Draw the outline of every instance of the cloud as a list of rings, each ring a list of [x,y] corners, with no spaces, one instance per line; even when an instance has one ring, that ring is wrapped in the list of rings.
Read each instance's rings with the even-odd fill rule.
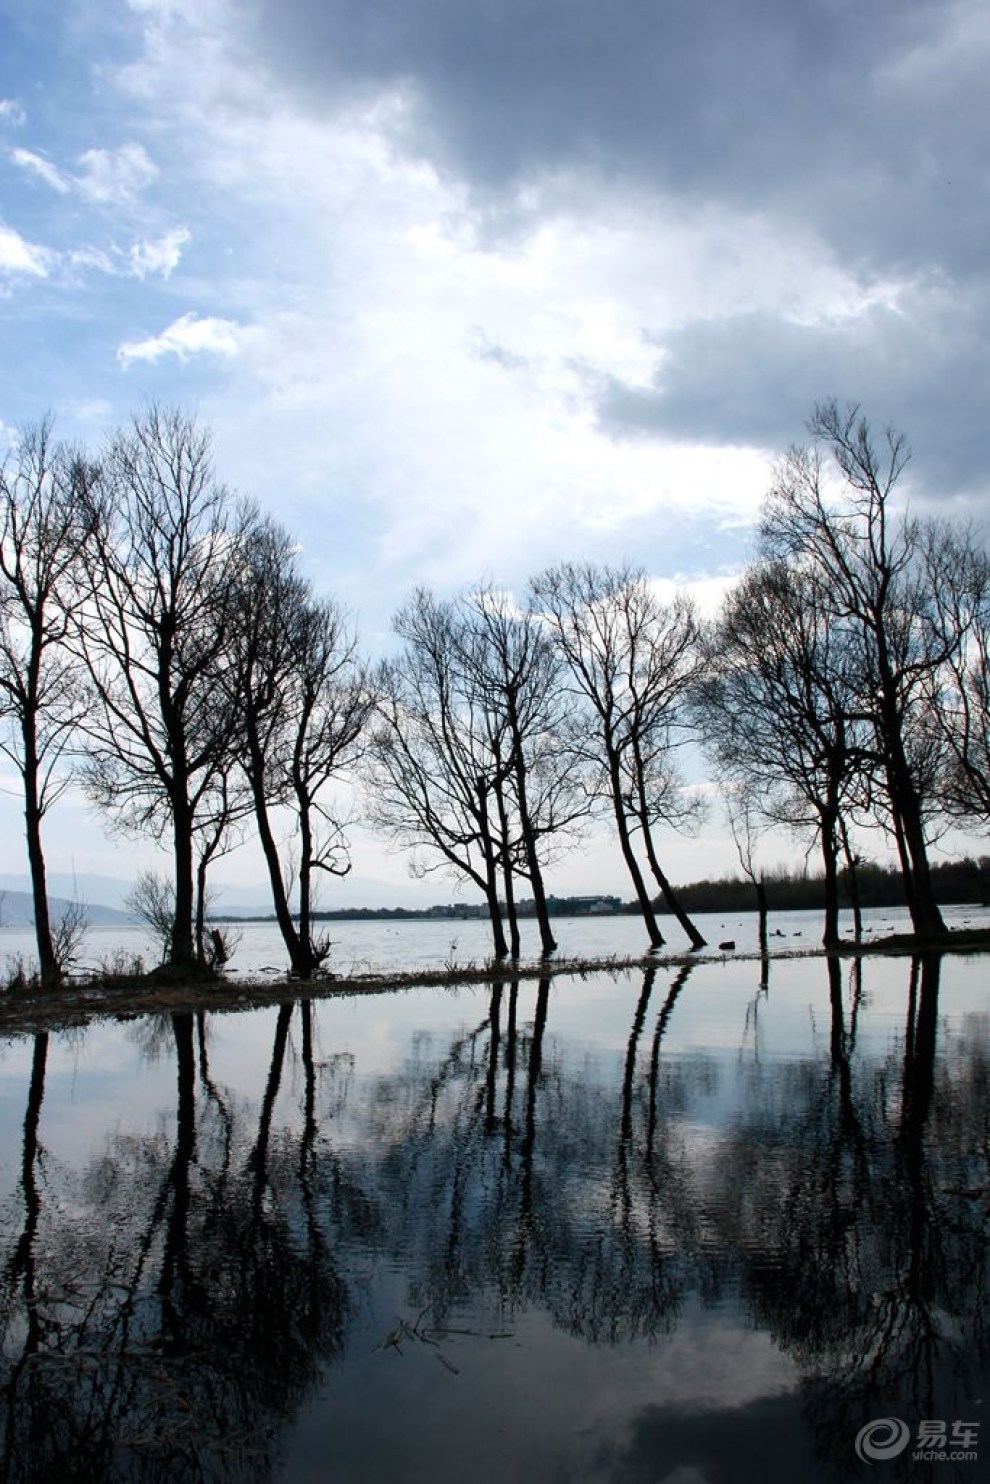
[[[688,437],[707,444],[737,444],[779,449],[801,439],[804,425],[816,402],[830,396],[860,404],[876,424],[902,427],[913,446],[912,482],[931,500],[988,491],[983,409],[990,372],[990,287],[963,291],[938,281],[906,286],[893,302],[868,303],[859,314],[802,321],[767,309],[689,322],[660,336],[654,374],[646,385],[601,377],[596,390],[597,414],[601,427],[613,437]]]
[[[686,0],[541,0],[501,0],[497,5],[446,0],[415,6],[396,0],[261,0],[256,8],[259,49],[285,87],[315,110],[334,111],[371,97],[402,96],[392,143],[462,177],[478,191],[509,195],[568,170],[699,201],[713,200],[811,224],[825,239],[876,264],[948,262],[973,268],[983,240],[982,194],[965,188],[980,177],[990,143],[990,119],[982,102],[990,50],[990,15],[977,0],[877,0],[865,7],[853,0],[755,0],[712,0],[701,6]]]
[[[167,280],[180,262],[183,247],[190,241],[190,232],[184,227],[176,227],[156,240],[141,240],[132,245],[128,254],[130,273],[141,280],[152,275],[159,275]]]
[[[158,170],[142,145],[131,143],[112,150],[94,148],[84,152],[78,159],[82,169],[73,179],[73,184],[81,195],[92,202],[118,204],[129,202],[146,188],[158,176]]]
[[[81,169],[75,174],[62,171],[41,154],[24,148],[10,150],[10,159],[19,168],[35,175],[60,195],[74,193],[93,203],[106,204],[127,204],[143,191],[158,175],[158,169],[140,144],[128,144],[113,150],[91,148],[77,158]]]
[[[26,121],[26,114],[22,107],[16,100],[5,98],[0,98],[0,120],[16,127],[22,126]]]
[[[0,274],[25,274],[29,276],[42,278],[47,277],[52,256],[45,248],[29,242],[15,230],[0,223]]]
[[[64,259],[72,269],[90,269],[110,277],[135,278],[142,281],[155,276],[167,280],[181,260],[182,248],[191,239],[187,228],[179,227],[171,230],[158,239],[141,239],[133,243],[126,251],[112,245],[106,248],[97,247],[90,244],[72,248],[64,255]]]
[[[231,320],[209,316],[199,319],[193,311],[180,317],[157,336],[142,341],[124,342],[118,349],[118,359],[126,366],[136,361],[156,362],[167,356],[175,356],[182,362],[195,355],[205,354],[228,358],[236,357],[240,352],[245,332],[244,327]]]
[[[49,161],[35,152],[20,147],[10,150],[10,160],[20,168],[35,175],[59,194],[67,194],[71,188],[71,182]]]

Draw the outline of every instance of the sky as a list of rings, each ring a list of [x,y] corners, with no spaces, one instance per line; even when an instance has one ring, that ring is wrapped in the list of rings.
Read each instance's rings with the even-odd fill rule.
[[[776,457],[803,436],[813,404],[832,395],[905,432],[913,452],[905,488],[914,508],[984,520],[990,500],[984,442],[990,369],[990,259],[988,229],[990,10],[979,0],[203,0],[0,0],[0,442],[50,411],[65,439],[93,446],[153,400],[191,410],[212,429],[218,473],[297,533],[306,574],[353,611],[367,652],[388,652],[390,615],[420,582],[448,595],[483,577],[520,591],[531,573],[563,559],[634,560],[665,586],[687,587],[710,609],[752,552],[753,525]],[[81,798],[69,796],[48,823],[52,868],[122,875],[136,848],[106,839]],[[412,900],[405,863],[358,833],[347,900]],[[668,870],[681,881],[734,863],[724,827],[714,815],[698,840],[670,843]],[[551,890],[627,890],[614,850],[597,845],[552,874]],[[11,870],[21,831],[13,777],[2,773],[0,815]],[[220,869],[233,888],[261,879],[250,850]],[[431,901],[451,896],[447,882],[416,888]]]

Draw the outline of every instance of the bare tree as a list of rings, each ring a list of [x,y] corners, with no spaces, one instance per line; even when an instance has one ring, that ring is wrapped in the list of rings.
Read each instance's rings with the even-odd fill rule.
[[[826,590],[856,652],[861,708],[872,726],[874,773],[882,789],[882,805],[898,850],[912,922],[918,935],[938,939],[946,929],[935,898],[928,857],[928,819],[937,805],[937,781],[940,771],[938,732],[926,718],[931,676],[944,665],[952,648],[923,617],[933,601],[923,558],[924,528],[917,520],[897,515],[892,503],[909,457],[904,436],[888,428],[878,439],[856,406],[843,411],[832,400],[817,407],[809,423],[814,446],[790,451],[777,470],[761,526],[764,549],[806,568]],[[834,498],[828,475],[837,476],[842,498]]]
[[[97,706],[86,728],[88,759],[83,776],[90,795],[122,832],[170,836],[174,865],[174,913],[169,962],[187,971],[196,965],[193,925],[194,889],[194,833],[200,810],[226,760],[233,733],[233,714],[224,701],[223,672],[227,664],[238,514],[212,467],[209,434],[180,412],[154,407],[109,441],[98,477],[91,480],[85,504],[92,524],[85,549],[88,591],[77,612],[78,645],[88,670]]]
[[[158,872],[146,870],[139,873],[131,890],[125,898],[125,906],[145,924],[158,944],[162,962],[168,959],[172,941],[175,915],[174,898],[174,884]]]
[[[768,820],[815,832],[821,848],[825,880],[825,946],[834,947],[838,941],[838,870],[842,818],[861,764],[854,711],[856,698],[847,636],[816,573],[778,561],[753,564],[727,599],[709,637],[713,676],[698,690],[696,698],[706,747],[728,789],[739,788]]]
[[[0,470],[0,745],[20,776],[24,797],[25,827],[40,975],[44,986],[59,982],[68,952],[74,949],[76,934],[54,928],[50,917],[41,821],[71,780],[65,760],[87,700],[79,669],[66,648],[68,613],[76,596],[74,572],[87,525],[77,496],[82,466],[78,455],[54,441],[52,421],[48,420],[24,431]]]
[[[299,574],[291,539],[276,523],[256,520],[241,543],[237,611],[231,648],[230,700],[238,717],[240,762],[247,780],[262,848],[266,858],[277,918],[295,976],[309,979],[329,955],[329,942],[316,934],[313,915],[319,877],[344,875],[350,870],[345,829],[333,788],[357,762],[372,704],[371,688],[346,616],[333,601],[317,599]],[[276,815],[280,810],[291,819],[287,854],[276,839]],[[290,898],[293,884],[298,890],[298,917],[293,916]]]
[[[543,615],[569,667],[572,689],[585,700],[591,718],[586,743],[588,759],[598,770],[597,792],[612,811],[621,848],[653,947],[664,943],[635,849],[638,836],[657,886],[695,949],[704,945],[704,938],[681,905],[660,863],[657,841],[658,826],[687,827],[697,816],[697,800],[684,790],[677,762],[678,750],[687,733],[686,698],[700,678],[703,664],[696,616],[686,597],[665,605],[655,595],[643,571],[567,564],[541,574],[532,584],[534,605]]]
[[[524,880],[531,888],[544,956],[555,950],[544,882],[545,866],[571,841],[589,805],[561,678],[561,661],[540,621],[491,586],[481,586],[469,595],[443,603],[421,589],[395,618],[395,629],[404,646],[397,657],[380,668],[378,720],[372,751],[371,817],[394,838],[418,851],[413,868],[420,872],[445,867],[473,882],[486,897],[497,957],[520,955],[516,884]],[[506,943],[503,909],[510,936]]]
[[[531,610],[517,610],[504,593],[482,586],[461,604],[464,621],[456,630],[460,643],[451,663],[463,669],[462,682],[467,691],[473,689],[486,721],[499,826],[500,852],[514,956],[518,956],[518,932],[513,905],[512,872],[516,871],[531,883],[544,956],[556,950],[542,877],[547,850],[561,850],[591,807],[565,683],[565,664],[544,626]]]
[[[504,789],[512,767],[510,743],[479,703],[479,689],[456,658],[466,648],[462,615],[421,588],[397,615],[392,625],[403,647],[396,657],[383,663],[376,672],[377,718],[369,751],[368,786],[369,815],[373,823],[398,842],[414,850],[413,869],[418,875],[444,868],[476,885],[485,898],[492,927],[495,956],[503,959],[508,954],[499,896],[502,860],[499,849],[509,837]]]
[[[971,531],[937,525],[929,528],[925,559],[933,601],[929,618],[946,657],[944,667],[928,676],[930,716],[939,729],[944,746],[939,787],[940,802],[947,812],[963,825],[985,827],[990,817],[990,558]]]
[[[758,939],[762,963],[763,985],[768,981],[768,904],[764,873],[756,864],[756,845],[761,823],[761,814],[758,797],[752,788],[743,783],[730,786],[725,795],[726,814],[739,862],[745,876],[751,883],[754,889],[758,915]]]

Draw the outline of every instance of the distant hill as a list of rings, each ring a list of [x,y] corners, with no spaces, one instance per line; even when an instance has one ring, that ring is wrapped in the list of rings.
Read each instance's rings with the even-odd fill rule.
[[[134,886],[132,880],[91,873],[73,873],[49,869],[46,873],[49,899],[76,900],[126,912],[125,899]],[[12,873],[0,873],[0,892],[30,894],[31,882],[26,872]]]
[[[0,927],[15,928],[33,928],[34,923],[33,900],[28,892],[0,889]],[[126,912],[97,904],[84,904],[88,921],[91,926],[109,926],[135,922],[134,916]],[[49,897],[49,909],[52,919],[56,921],[63,915],[70,904],[66,898]]]

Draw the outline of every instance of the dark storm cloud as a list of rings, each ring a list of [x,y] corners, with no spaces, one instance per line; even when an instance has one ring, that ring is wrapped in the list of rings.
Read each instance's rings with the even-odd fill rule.
[[[987,491],[985,422],[987,390],[990,385],[990,292],[963,298],[938,296],[939,302],[910,314],[878,304],[852,322],[803,325],[770,313],[750,313],[692,324],[666,336],[652,387],[629,386],[614,378],[601,379],[591,390],[601,424],[612,436],[664,436],[717,444],[757,444],[774,451],[799,441],[814,404],[830,396],[860,404],[876,426],[894,425],[906,433],[913,448],[912,477],[920,494],[935,500]]]
[[[962,274],[984,259],[985,203],[972,188],[982,177],[987,137],[984,58],[946,40],[966,11],[937,0],[608,0],[258,0],[261,47],[273,69],[318,107],[333,108],[354,96],[400,87],[414,100],[404,145],[461,175],[481,192],[504,192],[543,172],[581,168],[667,193],[797,216],[865,264],[938,262]]]
[[[601,428],[609,434],[780,448],[799,439],[813,403],[830,395],[862,403],[873,419],[903,427],[916,449],[915,472],[934,495],[988,495],[983,437],[990,372],[986,162],[990,155],[990,114],[985,101],[990,26],[981,0],[499,0],[258,0],[256,37],[273,72],[298,100],[326,112],[398,92],[408,105],[393,116],[395,147],[431,161],[466,185],[485,231],[507,235],[559,210],[580,224],[583,201],[598,218],[643,204],[643,232],[678,216],[723,223],[725,261],[734,260],[733,221],[756,221],[770,239],[834,270],[860,289],[887,283],[888,299],[855,316],[796,323],[785,308],[746,311],[745,295],[720,317],[717,285],[697,319],[652,335],[659,347],[655,386],[631,387],[588,368]],[[507,351],[495,340],[478,351],[508,367]]]

